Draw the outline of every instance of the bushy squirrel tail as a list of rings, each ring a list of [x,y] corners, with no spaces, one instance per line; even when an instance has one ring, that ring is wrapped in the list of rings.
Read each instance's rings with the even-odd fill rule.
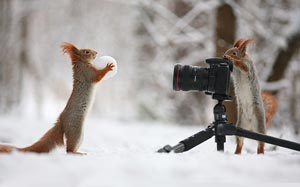
[[[15,149],[18,149],[12,146],[4,145],[0,145],[0,153],[8,153]]]
[[[274,117],[277,111],[278,107],[277,100],[274,95],[266,91],[263,91],[261,95],[263,100],[265,110],[266,124],[266,128],[267,130],[270,126],[271,121]]]
[[[18,150],[24,152],[30,152],[43,153],[47,153],[49,152],[57,146],[62,145],[64,144],[63,139],[63,130],[61,125],[58,124],[60,123],[56,123],[53,127],[46,132],[43,137],[32,145],[24,148],[17,148],[12,146],[0,145],[0,152],[4,152],[8,153],[14,150]]]

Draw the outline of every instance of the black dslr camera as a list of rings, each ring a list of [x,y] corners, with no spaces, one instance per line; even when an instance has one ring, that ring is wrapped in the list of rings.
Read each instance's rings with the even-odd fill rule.
[[[231,61],[226,58],[209,58],[204,61],[210,66],[207,68],[203,68],[195,66],[186,65],[182,65],[178,64],[174,66],[173,83],[173,88],[176,92],[181,90],[186,91],[192,90],[205,91],[205,93],[209,95],[213,95],[214,100],[215,99],[230,100],[229,92],[230,84],[230,74],[233,69],[233,65]]]

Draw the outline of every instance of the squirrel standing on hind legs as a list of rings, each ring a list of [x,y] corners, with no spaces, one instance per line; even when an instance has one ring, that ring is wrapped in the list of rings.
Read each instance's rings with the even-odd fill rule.
[[[264,134],[266,133],[266,129],[269,125],[271,120],[274,116],[276,112],[277,108],[277,103],[276,98],[269,93],[261,91],[255,66],[252,60],[251,60],[246,52],[247,45],[252,42],[252,39],[240,39],[234,43],[234,47],[230,49],[225,52],[224,57],[228,59],[233,62],[234,66],[233,73],[233,80],[235,89],[235,93],[237,101],[237,126],[245,129],[250,130]],[[237,144],[235,152],[237,154],[241,154],[242,149],[243,145],[243,137],[237,137]],[[264,154],[264,143],[259,141],[258,145],[257,154]]]
[[[64,144],[63,136],[65,135],[66,139],[66,149],[67,153],[84,154],[77,152],[81,142],[83,133],[83,125],[84,121],[92,102],[94,95],[95,86],[108,72],[113,70],[114,66],[112,63],[108,63],[104,69],[97,69],[93,64],[93,60],[96,58],[97,52],[90,49],[79,49],[69,43],[63,43],[61,46],[64,54],[65,53],[69,54],[72,62],[73,70],[73,89],[70,97],[64,110],[63,110],[54,126],[49,130],[46,133],[43,137],[31,146],[23,148],[18,148],[10,146],[0,145],[0,152],[10,152],[14,150],[25,152],[48,153],[57,146]]]

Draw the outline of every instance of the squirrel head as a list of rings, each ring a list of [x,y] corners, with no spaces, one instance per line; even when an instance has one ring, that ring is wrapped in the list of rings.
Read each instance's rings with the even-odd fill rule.
[[[236,41],[233,47],[234,48],[231,48],[224,53],[224,57],[227,58],[233,62],[238,61],[243,61],[243,60],[246,55],[246,51],[247,45],[253,41],[253,39],[240,39]]]
[[[234,64],[234,68],[237,70],[244,72],[249,72],[249,59],[246,53],[246,51],[247,45],[253,41],[252,39],[238,39],[240,40],[236,41],[233,48],[231,48],[224,53],[224,57],[230,60]]]
[[[91,63],[96,57],[97,56],[97,52],[91,49],[79,49],[72,44],[66,42],[62,43],[61,47],[63,51],[63,53],[68,53],[71,59],[73,64],[79,62],[87,63]]]

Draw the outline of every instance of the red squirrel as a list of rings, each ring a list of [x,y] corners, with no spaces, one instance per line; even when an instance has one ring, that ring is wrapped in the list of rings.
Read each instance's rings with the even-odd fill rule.
[[[237,101],[237,126],[245,129],[250,130],[264,134],[266,133],[266,128],[269,127],[270,123],[276,112],[277,108],[277,101],[274,96],[267,92],[262,92],[259,83],[256,69],[254,63],[248,55],[246,51],[247,45],[251,43],[253,39],[240,39],[235,42],[234,46],[225,52],[224,57],[232,61],[234,65],[233,74],[233,80],[235,88],[235,92]],[[243,137],[237,137],[237,144],[235,152],[237,154],[241,154],[242,149],[243,145]],[[264,145],[263,141],[258,143],[257,154],[264,154]]]
[[[63,52],[68,54],[70,57],[72,62],[73,76],[73,89],[70,97],[63,111],[62,111],[53,127],[44,134],[41,139],[30,146],[23,148],[18,148],[4,145],[0,145],[0,152],[10,152],[14,150],[25,152],[48,153],[57,146],[64,145],[64,135],[66,139],[66,149],[67,153],[84,154],[77,151],[81,143],[83,135],[83,124],[88,111],[92,104],[93,100],[96,83],[100,82],[101,80],[108,72],[113,70],[114,66],[112,63],[108,63],[104,69],[96,69],[93,64],[93,60],[96,58],[97,52],[91,49],[79,49],[72,44],[68,43],[62,43],[61,47]]]

